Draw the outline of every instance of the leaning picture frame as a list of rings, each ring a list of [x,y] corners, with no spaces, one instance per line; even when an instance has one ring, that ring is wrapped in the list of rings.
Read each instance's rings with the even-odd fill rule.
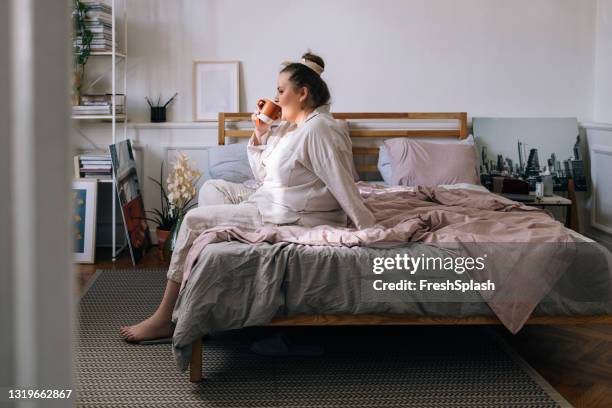
[[[213,121],[217,120],[219,112],[239,112],[239,61],[209,61],[195,60],[193,63],[193,121]]]
[[[96,217],[97,189],[98,185],[97,180],[77,179],[72,182],[72,204],[73,243],[74,241],[73,254],[74,262],[79,263],[95,263],[95,257]]]
[[[146,222],[146,213],[138,176],[136,163],[130,139],[125,139],[109,146],[111,157],[113,173],[115,180],[116,190],[121,208],[121,212],[128,244],[133,265],[135,266],[145,254],[151,244],[148,225]]]

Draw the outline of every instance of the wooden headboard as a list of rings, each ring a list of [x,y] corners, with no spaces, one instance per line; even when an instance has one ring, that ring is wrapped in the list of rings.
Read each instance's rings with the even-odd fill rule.
[[[464,139],[468,137],[467,112],[430,112],[426,113],[398,112],[365,112],[363,113],[331,113],[335,118],[349,121],[349,126],[352,121],[368,121],[368,129],[356,129],[349,127],[351,137],[356,139],[402,137],[439,137]],[[224,145],[227,137],[250,138],[253,132],[252,128],[247,130],[232,128],[228,128],[228,123],[232,123],[250,121],[251,113],[223,113],[219,113],[218,141],[219,145]],[[376,129],[375,121],[397,122],[399,128],[402,122],[419,121],[426,121],[431,124],[440,121],[442,124],[451,120],[456,122],[456,128],[449,129],[442,126],[438,129],[429,127],[425,129]],[[378,147],[353,146],[353,154],[357,157],[361,156],[378,157]],[[378,171],[376,164],[364,164],[356,163],[356,168],[359,173],[374,172]]]

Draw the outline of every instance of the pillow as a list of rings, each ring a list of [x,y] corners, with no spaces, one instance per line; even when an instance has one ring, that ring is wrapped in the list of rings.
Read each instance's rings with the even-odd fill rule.
[[[391,160],[384,144],[379,146],[378,157],[378,171],[387,185],[391,185],[392,174],[391,167]],[[474,142],[474,136],[470,134],[467,138],[460,140],[431,139],[426,141],[428,142],[440,144],[466,144],[474,147],[474,153],[476,156],[477,161],[478,159],[478,153],[476,150],[476,145]],[[478,166],[476,170],[478,173]]]
[[[387,185],[391,185],[392,175],[391,163],[389,155],[387,149],[383,143],[379,148],[378,164],[377,165],[380,175],[381,173],[382,178]],[[473,135],[470,134],[467,139],[459,140],[448,140],[444,139],[440,140],[439,139],[427,140],[429,142],[439,144],[465,144],[469,145],[474,146],[474,153],[477,159],[478,158]]]
[[[377,166],[379,171],[385,184],[390,185],[392,177],[391,162],[386,148],[383,143],[379,148],[378,162]]]
[[[391,185],[402,185],[413,186],[420,185],[433,186],[462,183],[480,184],[477,173],[477,162],[473,146],[468,143],[437,143],[417,141],[405,138],[396,138],[384,141],[391,164],[392,173]]]
[[[210,177],[214,179],[222,179],[230,182],[241,183],[254,178],[248,159],[247,150],[247,143],[235,143],[233,144],[212,147],[208,149],[209,158],[208,162],[208,166]]]

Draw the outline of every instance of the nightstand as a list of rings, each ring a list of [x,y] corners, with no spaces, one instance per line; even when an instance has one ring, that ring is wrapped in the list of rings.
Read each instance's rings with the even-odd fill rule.
[[[529,194],[529,198],[525,195],[520,195],[522,199],[518,199],[519,195],[505,194],[500,194],[503,196],[510,199],[518,201],[526,205],[542,208],[551,207],[566,207],[566,211],[565,226],[572,229],[577,230],[577,220],[575,219],[574,203],[568,198],[556,195],[539,197],[536,197],[533,192]]]

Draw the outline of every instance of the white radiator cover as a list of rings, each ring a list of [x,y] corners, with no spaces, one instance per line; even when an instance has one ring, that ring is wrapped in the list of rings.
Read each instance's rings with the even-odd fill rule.
[[[587,134],[587,140],[589,148],[591,181],[592,181],[591,202],[590,218],[591,226],[606,233],[612,234],[612,124],[583,124]]]

